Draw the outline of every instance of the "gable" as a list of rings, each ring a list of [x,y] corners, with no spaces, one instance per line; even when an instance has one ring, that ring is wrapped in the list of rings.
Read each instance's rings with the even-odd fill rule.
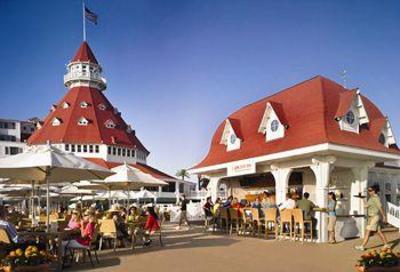
[[[258,128],[258,132],[266,135],[266,141],[274,140],[280,138],[284,137],[285,134],[285,130],[288,126],[286,118],[283,109],[282,104],[278,103],[271,102],[267,102],[263,116],[260,124]]]

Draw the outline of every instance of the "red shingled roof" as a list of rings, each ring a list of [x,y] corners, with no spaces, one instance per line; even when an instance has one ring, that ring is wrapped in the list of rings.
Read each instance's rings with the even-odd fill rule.
[[[128,126],[101,91],[95,88],[87,87],[76,87],[71,89],[60,101],[55,108],[45,119],[41,129],[35,131],[27,142],[30,144],[42,144],[48,141],[52,143],[71,143],[114,144],[131,148],[136,147],[148,153],[147,149],[143,145],[137,137],[134,131],[128,132]],[[78,120],[83,117],[90,121],[87,126],[82,126],[78,125]],[[112,120],[116,126],[115,128],[107,128],[104,123],[108,120]],[[61,119],[61,124],[58,126],[53,126],[51,121],[55,118]],[[80,106],[81,102],[85,102],[88,104],[85,109]],[[99,103],[105,105],[106,109],[102,111],[99,107]],[[64,110],[63,106],[66,101],[70,106]]]
[[[74,57],[72,60],[72,62],[84,61],[88,61],[93,63],[98,64],[98,63],[91,49],[86,41],[84,41],[79,48]]]
[[[195,168],[204,167],[222,163],[244,159],[325,143],[331,143],[367,149],[377,151],[395,153],[400,154],[399,149],[395,146],[388,148],[379,143],[378,139],[383,125],[383,115],[380,111],[368,98],[361,96],[370,121],[368,127],[360,129],[359,134],[340,130],[339,124],[335,119],[336,115],[348,111],[355,90],[351,91],[332,81],[322,76],[318,76],[303,82],[244,107],[230,115],[229,118],[239,120],[243,142],[239,150],[226,151],[226,146],[220,143],[225,123],[221,123],[213,136],[210,149],[207,155]],[[272,105],[282,121],[288,125],[283,138],[267,142],[264,134],[257,132],[265,110],[266,102],[275,101]],[[275,103],[282,105],[279,110]]]
[[[153,177],[165,180],[176,179],[176,178],[169,175],[163,172],[148,165],[139,163],[135,163],[137,164],[129,164],[129,165],[138,169],[144,172],[153,176]],[[122,163],[108,162],[107,162],[102,159],[98,158],[85,158],[85,159],[97,164],[100,166],[110,169],[116,167],[123,164]]]

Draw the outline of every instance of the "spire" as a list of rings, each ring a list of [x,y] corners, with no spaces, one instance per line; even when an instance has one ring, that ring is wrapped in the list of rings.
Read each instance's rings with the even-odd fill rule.
[[[84,41],[79,48],[74,57],[72,60],[72,62],[79,62],[77,61],[86,62],[91,62],[95,64],[99,64],[98,63],[94,55],[94,54],[86,41]]]
[[[102,68],[98,63],[91,49],[85,40],[80,46],[74,57],[68,65],[67,68],[67,73],[64,77],[64,85],[70,89],[74,87],[89,86],[98,89],[102,91],[106,89],[106,80],[102,76]]]

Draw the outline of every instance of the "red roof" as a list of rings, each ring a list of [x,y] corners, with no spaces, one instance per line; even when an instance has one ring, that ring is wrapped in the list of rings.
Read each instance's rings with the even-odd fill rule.
[[[97,64],[99,64],[98,63],[91,49],[86,41],[84,41],[79,48],[74,57],[72,60],[72,62],[85,61],[91,62]]]
[[[356,89],[354,89],[349,91],[341,93],[340,96],[340,100],[339,104],[335,117],[343,117],[348,112],[353,101],[355,96],[356,96],[358,90]]]
[[[48,141],[52,143],[83,143],[117,145],[131,148],[136,147],[148,153],[147,149],[143,145],[133,131],[129,133],[128,126],[101,91],[95,88],[87,87],[73,87],[59,102],[53,112],[52,110],[45,119],[41,129],[36,130],[28,140],[28,144],[42,144]],[[87,126],[78,125],[78,120],[82,117],[90,121]],[[105,124],[107,120],[112,120],[116,128],[107,128]],[[61,120],[60,126],[53,126],[51,121],[55,118]],[[83,109],[80,104],[85,101],[88,105]],[[69,104],[69,108],[63,108],[64,101]],[[100,104],[105,105],[105,110],[101,109]]]
[[[149,166],[149,165],[138,163],[134,164],[129,164],[129,165],[138,169],[144,172],[145,173],[149,174],[156,178],[165,180],[176,179],[176,178],[169,175],[159,170]],[[85,159],[97,164],[100,166],[110,169],[116,167],[123,164],[122,163],[108,162],[107,162],[102,159],[98,158],[85,158]]]
[[[230,115],[229,118],[239,121],[243,140],[240,149],[227,152],[225,145],[220,144],[225,122],[221,123],[213,136],[210,149],[207,155],[195,168],[204,167],[222,163],[244,159],[325,143],[331,143],[367,149],[377,151],[395,153],[400,154],[399,150],[395,145],[388,148],[379,143],[378,139],[384,124],[384,116],[381,112],[368,98],[361,96],[369,118],[369,127],[362,127],[359,134],[340,130],[339,124],[335,119],[336,114],[342,114],[348,110],[355,91],[351,91],[332,81],[322,76],[318,76],[303,82],[244,107]],[[271,101],[274,109],[283,123],[287,123],[288,127],[283,138],[267,142],[264,134],[257,132],[265,111],[266,103]],[[275,107],[278,103],[282,107]]]

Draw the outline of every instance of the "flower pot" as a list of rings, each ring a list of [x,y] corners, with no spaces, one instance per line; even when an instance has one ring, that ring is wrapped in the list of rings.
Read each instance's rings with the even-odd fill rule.
[[[356,266],[356,271],[359,272],[398,272],[400,271],[400,267],[398,264],[397,266],[387,267],[380,267],[374,266],[376,267],[370,267],[366,268],[362,266]]]
[[[14,268],[15,269],[10,271],[17,272],[49,272],[49,265],[47,264],[40,264],[42,265],[30,266],[18,266]]]

